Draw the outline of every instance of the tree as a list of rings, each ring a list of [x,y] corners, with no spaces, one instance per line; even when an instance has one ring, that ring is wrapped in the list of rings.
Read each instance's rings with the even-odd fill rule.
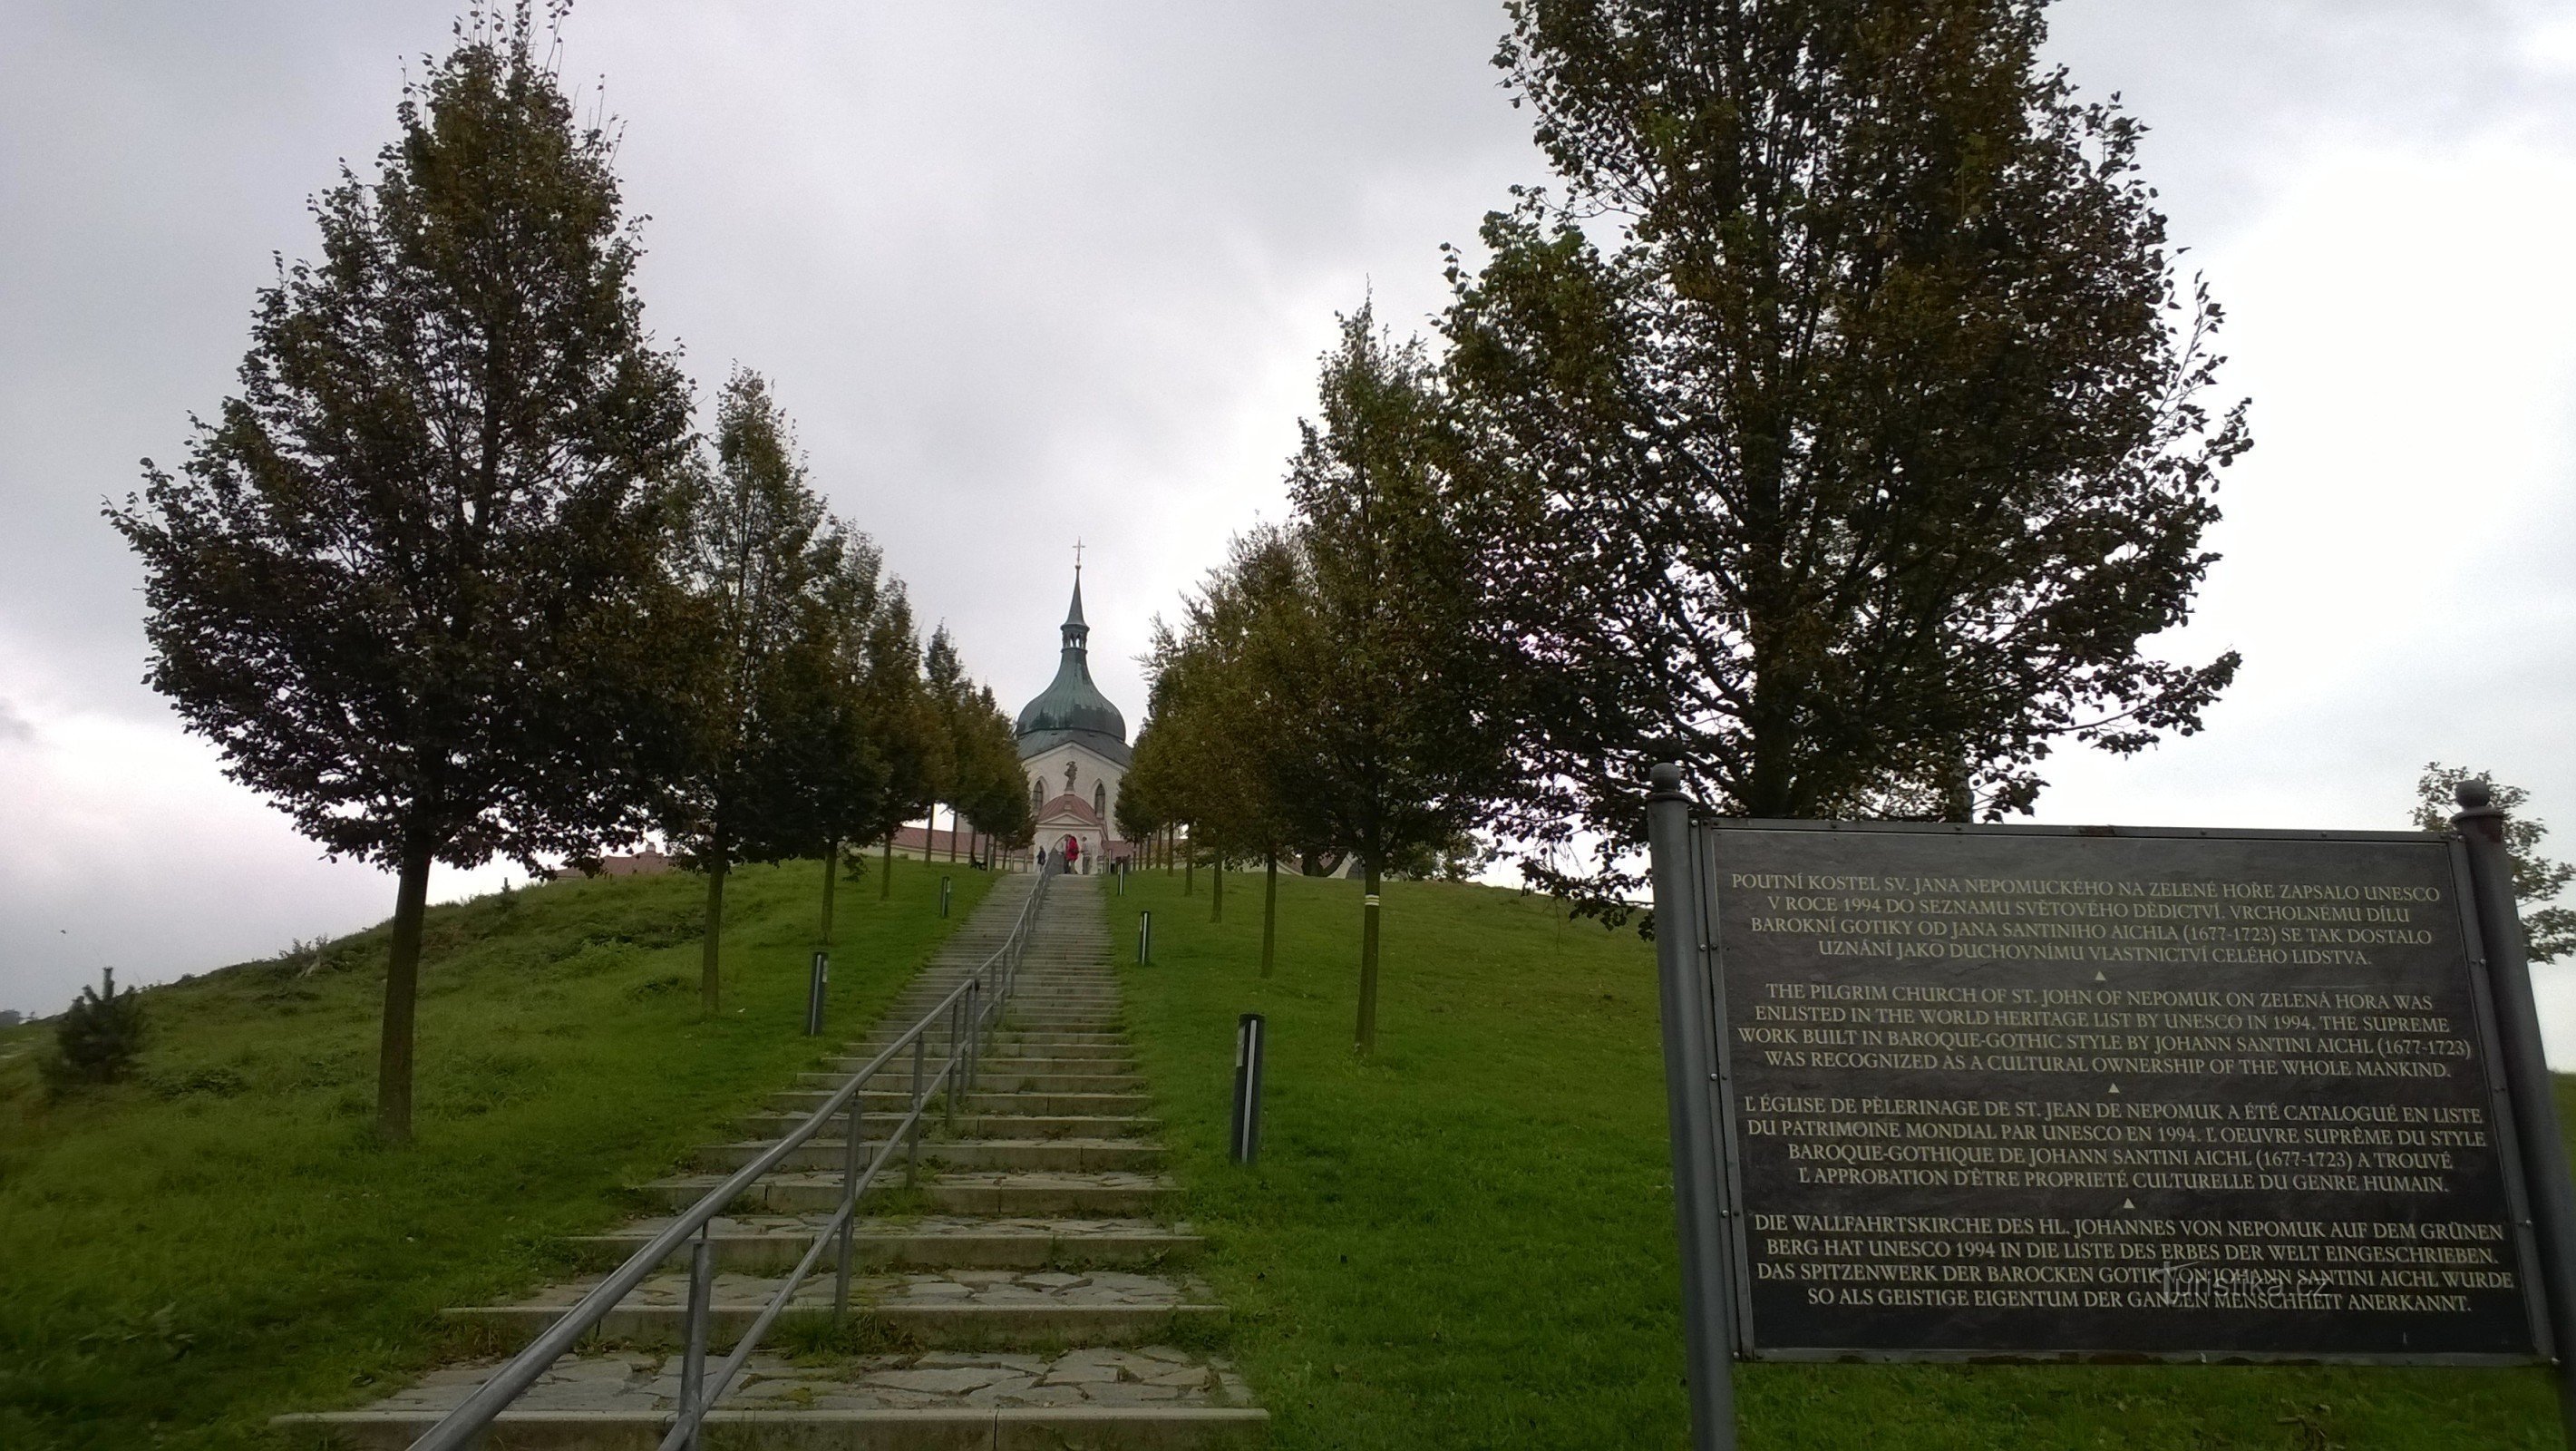
[[[1507,782],[1506,732],[1516,708],[1509,680],[1491,671],[1492,655],[1474,643],[1470,541],[1457,530],[1455,440],[1445,399],[1419,343],[1394,343],[1365,307],[1343,321],[1341,341],[1322,363],[1319,422],[1304,421],[1287,483],[1295,520],[1280,540],[1279,577],[1265,585],[1254,650],[1280,752],[1273,760],[1297,841],[1358,857],[1365,882],[1356,1040],[1363,1054],[1374,1049],[1379,958],[1379,896],[1383,872],[1418,849],[1441,846],[1480,822]]]
[[[718,1012],[724,889],[732,866],[818,853],[829,833],[829,792],[843,782],[846,709],[832,668],[837,640],[833,610],[849,559],[848,544],[832,530],[795,447],[791,427],[760,374],[736,367],[719,398],[715,464],[692,495],[686,565],[705,634],[704,675],[692,698],[701,712],[697,748],[666,799],[665,830],[707,882],[701,1001],[708,1013]]]
[[[2123,754],[2192,730],[2239,664],[2232,651],[2200,667],[2152,659],[2143,642],[2184,620],[2213,556],[2201,547],[2219,471],[2248,447],[2242,404],[2216,418],[2200,403],[2220,361],[2209,349],[2222,314],[2203,288],[2178,289],[2162,220],[2134,165],[2141,127],[2037,64],[2044,0],[1808,0],[1756,5],[1649,0],[1514,0],[1499,57],[1565,187],[1486,218],[1481,270],[1452,253],[1449,373],[1470,447],[1483,637],[1528,690],[1509,828],[1536,848],[1525,872],[1616,917],[1636,887],[1647,766],[1678,758],[1713,808],[1762,817],[1889,815],[1993,819],[2032,808],[2044,756],[2066,738]],[[1594,844],[1590,871],[1569,878],[1546,859],[1580,835]]]
[[[931,779],[931,807],[924,840],[924,859],[929,859],[939,803],[950,806],[953,846],[961,772],[960,750],[971,727],[975,685],[965,674],[963,663],[943,624],[935,629],[922,657],[924,700],[930,724],[928,763]]]
[[[835,887],[846,843],[872,839],[893,785],[888,743],[878,737],[872,708],[873,640],[890,616],[901,587],[884,575],[879,551],[856,531],[844,525],[837,527],[839,553],[827,570],[819,597],[821,650],[812,656],[823,678],[817,683],[816,746],[821,756],[812,805],[824,864],[819,938],[826,951],[834,945]]]
[[[1021,769],[1014,724],[1002,710],[990,686],[979,686],[961,711],[955,746],[957,766],[957,807],[974,830],[997,846],[1020,847],[1033,839],[1034,817]],[[993,860],[988,847],[986,862]]]
[[[611,131],[577,126],[523,2],[511,18],[458,26],[455,48],[406,93],[372,185],[351,172],[314,202],[323,260],[286,266],[259,295],[239,394],[198,430],[178,474],[145,463],[146,490],[108,515],[145,563],[152,685],[221,750],[227,775],[278,801],[331,856],[355,856],[398,874],[380,1056],[378,1127],[388,1141],[410,1138],[416,983],[431,862],[467,868],[503,854],[529,867],[634,838],[678,732],[676,660],[659,625],[673,614],[668,543],[691,452],[690,397],[674,357],[653,348],[631,280],[641,250],[621,214]]]
[[[890,899],[893,839],[902,824],[930,809],[937,783],[939,744],[924,682],[922,649],[906,594],[898,585],[890,591],[887,607],[870,628],[866,643],[866,689],[860,706],[886,767],[886,784],[869,830],[854,841],[883,840],[880,900]]]
[[[2418,830],[2447,833],[2456,806],[2455,788],[2470,780],[2487,781],[2492,806],[2507,813],[2504,844],[2513,868],[2513,886],[2530,961],[2543,964],[2576,952],[2576,909],[2550,905],[2576,878],[2576,865],[2541,857],[2539,849],[2549,830],[2540,819],[2519,812],[2531,795],[2525,788],[2497,783],[2486,773],[2429,762],[2418,781],[2413,821]]]
[[[114,986],[112,968],[104,969],[100,988],[84,988],[55,1022],[56,1053],[40,1065],[50,1096],[60,1097],[77,1087],[113,1083],[129,1077],[149,1032],[142,1002],[131,987],[121,993]]]
[[[1297,852],[1300,817],[1294,805],[1300,762],[1280,721],[1292,706],[1285,685],[1300,653],[1283,648],[1304,562],[1292,535],[1266,527],[1234,541],[1228,559],[1185,603],[1181,630],[1157,625],[1152,662],[1156,777],[1166,774],[1217,869],[1211,914],[1221,920],[1223,864],[1236,860],[1258,860],[1265,872],[1262,972],[1267,977],[1275,957],[1277,865],[1281,857]]]

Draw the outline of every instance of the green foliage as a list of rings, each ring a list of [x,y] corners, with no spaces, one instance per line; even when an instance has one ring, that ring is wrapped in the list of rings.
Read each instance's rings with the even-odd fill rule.
[[[833,728],[840,684],[831,667],[837,628],[835,587],[850,587],[844,573],[853,558],[874,559],[867,546],[827,519],[785,419],[762,376],[737,367],[719,399],[715,464],[691,491],[685,573],[704,623],[704,676],[692,698],[701,710],[696,748],[672,785],[664,825],[687,862],[709,869],[818,853],[829,833],[816,809],[831,800],[827,787],[849,765]]]
[[[83,988],[73,1003],[57,1018],[54,1031],[56,1052],[41,1065],[49,1089],[58,1097],[82,1087],[119,1082],[131,1076],[137,1058],[148,1039],[148,1026],[142,1002],[132,988],[120,993],[113,983],[113,969],[104,969],[100,988]]]
[[[1241,576],[1254,616],[1249,654],[1267,684],[1260,701],[1279,744],[1269,766],[1271,796],[1292,823],[1288,835],[1305,848],[1354,855],[1371,875],[1408,856],[1441,848],[1479,824],[1510,779],[1506,749],[1517,693],[1476,646],[1469,542],[1459,531],[1455,440],[1446,399],[1419,343],[1394,341],[1366,306],[1342,321],[1341,344],[1323,360],[1319,421],[1304,421],[1287,483],[1295,521],[1276,543],[1247,557]]]
[[[2412,819],[2418,829],[2434,832],[2449,831],[2459,785],[2475,780],[2488,783],[2491,805],[2507,813],[2504,843],[2513,866],[2514,889],[2529,959],[2536,963],[2552,962],[2576,951],[2576,909],[2551,905],[2576,878],[2576,864],[2554,861],[2539,854],[2548,829],[2539,818],[2519,811],[2531,798],[2528,789],[2494,782],[2486,773],[2428,762],[2416,785],[2417,800]]]
[[[570,880],[428,910],[422,996],[418,1142],[389,1152],[366,1121],[378,983],[390,942],[386,926],[322,945],[321,960],[251,962],[144,992],[155,1028],[134,1080],[48,1103],[32,1059],[0,1032],[0,1446],[58,1451],[159,1446],[175,1451],[227,1451],[284,1444],[265,1424],[277,1412],[359,1407],[474,1348],[437,1317],[443,1305],[506,1303],[568,1274],[567,1237],[605,1232],[637,1212],[626,1186],[667,1173],[690,1146],[731,1137],[730,1123],[830,1050],[801,1035],[816,863],[739,871],[730,896],[728,1011],[709,1020],[695,1006],[697,879],[684,875]],[[873,1020],[994,880],[968,872],[955,877],[956,915],[938,917],[935,878],[914,873],[893,897],[845,909],[827,1011],[837,1033]]]
[[[635,824],[644,782],[623,767],[665,686],[647,628],[668,605],[665,548],[689,457],[689,395],[674,355],[653,349],[631,281],[642,253],[620,214],[612,131],[578,127],[522,3],[514,21],[478,23],[407,92],[372,185],[350,172],[314,202],[324,260],[294,263],[260,293],[238,395],[202,424],[177,475],[148,464],[144,496],[108,513],[145,563],[152,684],[223,751],[227,774],[277,801],[328,850],[397,868],[423,848],[454,866],[582,852]]]
[[[239,393],[198,429],[179,474],[146,463],[145,495],[107,513],[145,564],[152,685],[221,750],[226,774],[274,800],[325,849],[394,868],[399,877],[380,1054],[379,1129],[394,1141],[409,1135],[418,933],[430,864],[585,857],[637,831],[684,732],[688,651],[669,624],[685,614],[668,566],[671,531],[690,458],[689,394],[675,356],[652,347],[631,280],[642,253],[621,215],[612,130],[578,126],[524,0],[507,17],[477,11],[404,99],[372,185],[350,172],[313,202],[323,260],[292,264],[259,296]]]
[[[2238,657],[2194,667],[2152,659],[2141,642],[2184,621],[2213,556],[2202,548],[2218,472],[2249,445],[2242,410],[2207,412],[2220,308],[2177,280],[2163,220],[2135,166],[2141,127],[2110,105],[2085,102],[2038,58],[2044,0],[1814,0],[1715,7],[1678,0],[1513,0],[1500,64],[1565,187],[1486,218],[1481,269],[1452,253],[1448,334],[1484,598],[1474,620],[1527,690],[1512,831],[1536,845],[1529,873],[1611,912],[1636,889],[1648,765],[1678,758],[1712,809],[1761,817],[2002,815],[2031,808],[2045,754],[2067,738],[2123,753],[2195,728]],[[1550,865],[1578,837],[1590,869]]]
[[[1198,1269],[1233,1314],[1229,1351],[1272,1416],[1274,1451],[1515,1451],[1687,1445],[1687,1410],[1654,957],[1637,937],[1569,920],[1563,902],[1472,885],[1388,883],[1386,1046],[1366,1061],[1346,1052],[1356,882],[1283,878],[1275,975],[1258,976],[1259,924],[1189,910],[1173,877],[1133,876],[1114,912],[1154,912],[1155,965],[1121,964],[1126,1016],[1188,1199],[1181,1212],[1211,1243]],[[2179,1366],[1748,1365],[1736,1368],[1742,1445],[1767,1451],[1989,1451],[1989,1447],[2111,1451],[2306,1451],[2325,1445],[2391,1451],[2559,1447],[2549,1371]],[[1243,1010],[1267,1014],[1269,1053],[1262,1157],[1248,1169],[1226,1161],[1235,1024]]]

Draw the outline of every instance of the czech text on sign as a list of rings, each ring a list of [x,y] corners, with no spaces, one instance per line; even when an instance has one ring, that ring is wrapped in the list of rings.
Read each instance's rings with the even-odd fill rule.
[[[1701,843],[1732,1185],[1739,1349],[1751,1355],[2152,1356],[2474,1362],[2535,1356],[2534,1270],[2483,980],[2472,970],[2465,871],[2454,846],[2438,838],[1797,827],[1710,825]]]

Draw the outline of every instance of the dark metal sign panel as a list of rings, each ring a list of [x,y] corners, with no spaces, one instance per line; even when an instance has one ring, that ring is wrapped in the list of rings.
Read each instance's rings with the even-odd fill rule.
[[[2488,1005],[2472,961],[2465,869],[2456,846],[2434,837],[1841,827],[1709,825],[1697,842],[1718,997],[1713,1009],[1728,1160],[1738,1350],[1753,1357],[2148,1357],[2466,1362],[2528,1360],[2536,1355],[2535,1270]]]

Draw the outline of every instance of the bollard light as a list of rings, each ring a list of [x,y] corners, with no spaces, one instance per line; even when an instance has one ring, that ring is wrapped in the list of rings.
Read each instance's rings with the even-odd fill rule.
[[[1256,1161],[1259,1145],[1266,1021],[1261,1013],[1243,1013],[1239,1020],[1229,1154],[1233,1162],[1249,1164]]]
[[[805,1030],[805,1036],[819,1036],[823,1033],[829,969],[829,952],[817,950],[812,956],[809,977],[809,989]]]

